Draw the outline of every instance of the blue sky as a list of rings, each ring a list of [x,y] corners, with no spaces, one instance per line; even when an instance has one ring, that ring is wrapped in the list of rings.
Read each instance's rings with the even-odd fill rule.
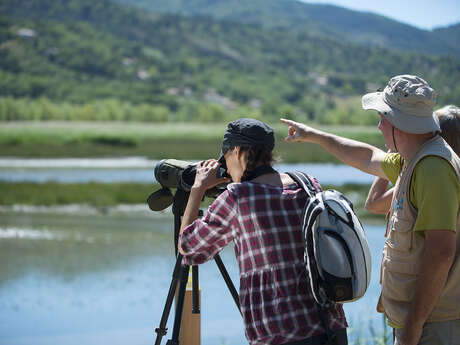
[[[460,22],[460,0],[407,0],[403,1],[399,0],[382,0],[378,1],[362,0],[300,0],[309,3],[333,4],[351,9],[361,11],[372,12],[378,14],[424,29],[432,29],[436,27],[443,27]]]

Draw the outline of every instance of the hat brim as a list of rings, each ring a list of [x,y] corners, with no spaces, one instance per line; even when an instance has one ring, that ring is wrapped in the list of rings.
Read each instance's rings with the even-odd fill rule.
[[[396,108],[392,107],[383,100],[383,92],[375,92],[373,93],[368,93],[362,97],[362,106],[364,110],[375,110],[385,117],[393,126],[407,133],[416,134],[420,134],[440,131],[439,121],[435,115],[427,116],[418,116],[412,115],[402,112]]]

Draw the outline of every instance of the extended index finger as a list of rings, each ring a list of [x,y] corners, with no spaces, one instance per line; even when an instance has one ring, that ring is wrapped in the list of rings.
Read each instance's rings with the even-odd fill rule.
[[[292,126],[298,125],[297,124],[297,123],[291,120],[286,119],[282,118],[281,117],[280,121],[285,124]]]

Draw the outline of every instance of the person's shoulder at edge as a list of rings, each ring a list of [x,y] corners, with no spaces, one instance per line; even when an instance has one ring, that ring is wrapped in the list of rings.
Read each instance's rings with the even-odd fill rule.
[[[425,177],[434,179],[436,178],[453,175],[451,176],[456,177],[455,169],[453,167],[447,160],[441,157],[433,155],[429,155],[421,159],[416,165],[414,173],[416,173],[419,175],[423,174]],[[431,180],[431,182],[443,182],[439,181]]]
[[[382,169],[389,180],[390,180],[394,185],[402,168],[403,164],[403,160],[402,156],[398,153],[388,152],[384,157],[381,164],[382,165]]]

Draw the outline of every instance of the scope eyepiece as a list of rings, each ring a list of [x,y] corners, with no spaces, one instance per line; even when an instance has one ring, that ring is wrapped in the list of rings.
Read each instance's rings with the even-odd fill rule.
[[[180,185],[181,188],[186,191],[190,191],[194,183],[196,175],[196,164],[190,166],[183,170],[181,174]],[[221,167],[217,172],[216,174],[217,178],[227,177],[227,173],[225,169]]]

